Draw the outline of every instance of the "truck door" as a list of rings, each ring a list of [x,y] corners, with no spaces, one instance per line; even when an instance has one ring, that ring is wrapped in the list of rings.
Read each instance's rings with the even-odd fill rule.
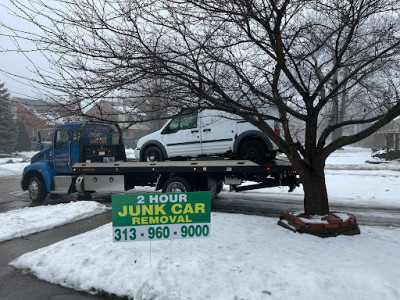
[[[201,146],[200,141],[200,129],[198,125],[198,115],[197,111],[188,114],[184,114],[181,116],[172,119],[168,125],[164,129],[161,134],[162,143],[165,147],[168,157],[187,156],[197,156],[202,154]]]
[[[72,167],[74,163],[78,162],[79,158],[79,132],[77,132],[65,129],[59,129],[55,132],[54,143],[54,165],[55,169],[59,172],[70,172]]]
[[[202,151],[204,155],[220,154],[225,153],[233,149],[232,148],[234,140],[234,137],[237,131],[237,122],[234,118],[234,116],[217,110],[203,110],[200,114],[201,134],[201,139]]]

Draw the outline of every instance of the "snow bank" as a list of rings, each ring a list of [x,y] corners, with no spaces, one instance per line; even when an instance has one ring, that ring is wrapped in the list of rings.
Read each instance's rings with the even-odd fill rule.
[[[110,209],[106,207],[106,206],[95,202],[83,201],[64,204],[30,207],[9,211],[4,213],[0,213],[0,222],[1,226],[0,235],[0,242],[11,239],[50,229],[59,226],[102,213]]]
[[[76,289],[90,292],[103,291],[140,299],[286,299],[400,299],[400,287],[397,282],[400,277],[400,261],[397,256],[400,251],[400,229],[361,227],[362,235],[349,237],[343,236],[326,239],[291,232],[276,225],[276,219],[263,217],[217,213],[212,213],[211,237],[206,239],[145,242],[113,243],[111,224],[24,255],[10,263],[15,267],[29,270],[41,279]]]

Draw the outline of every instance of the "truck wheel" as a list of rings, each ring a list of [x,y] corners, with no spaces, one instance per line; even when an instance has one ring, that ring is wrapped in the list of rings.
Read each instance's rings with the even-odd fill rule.
[[[163,185],[162,192],[165,193],[180,193],[190,192],[194,191],[190,183],[185,179],[181,177],[175,176],[174,177],[170,177],[168,180],[167,179]]]
[[[259,142],[254,140],[252,140],[245,142],[241,147],[239,153],[240,158],[243,159],[250,160],[257,163],[262,164],[265,160],[265,154],[266,156],[265,148],[263,144]]]
[[[144,156],[144,161],[150,162],[163,161],[164,159],[161,150],[157,147],[148,147],[150,148],[146,149]]]
[[[28,187],[29,195],[32,202],[38,203],[42,203],[45,199],[47,195],[44,184],[41,179],[36,176],[33,176],[30,180]]]
[[[221,191],[223,187],[223,183],[224,182],[220,181],[218,182],[217,182],[212,186],[210,190],[211,194],[211,200],[212,200],[216,199],[218,195]]]

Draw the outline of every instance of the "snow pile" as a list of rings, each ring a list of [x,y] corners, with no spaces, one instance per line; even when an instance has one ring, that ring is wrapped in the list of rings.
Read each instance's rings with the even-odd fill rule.
[[[135,154],[134,153],[134,149],[130,148],[125,148],[125,152],[126,154],[127,160],[135,160],[136,158]]]
[[[0,213],[0,222],[1,226],[0,235],[0,242],[11,239],[50,229],[59,226],[102,213],[110,209],[105,206],[96,202],[83,201],[79,202],[73,202],[65,204],[32,207],[28,207],[21,209],[9,211],[4,213]]]
[[[263,217],[218,213],[212,213],[211,237],[202,239],[146,242],[113,243],[111,224],[24,255],[10,263],[15,267],[29,270],[41,279],[76,289],[90,292],[103,291],[140,299],[277,299],[400,299],[400,287],[398,283],[400,276],[400,261],[398,257],[400,250],[400,228],[387,228],[361,227],[362,234],[357,236],[342,236],[326,239],[291,232],[276,225],[276,219]]]

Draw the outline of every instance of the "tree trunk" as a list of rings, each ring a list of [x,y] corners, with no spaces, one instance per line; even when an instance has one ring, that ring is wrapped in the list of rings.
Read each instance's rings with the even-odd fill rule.
[[[303,183],[304,195],[304,205],[305,213],[311,215],[325,215],[329,213],[329,207],[327,191],[325,179],[324,169],[322,166],[317,168],[311,168],[307,170],[303,170],[303,172],[299,172]]]

